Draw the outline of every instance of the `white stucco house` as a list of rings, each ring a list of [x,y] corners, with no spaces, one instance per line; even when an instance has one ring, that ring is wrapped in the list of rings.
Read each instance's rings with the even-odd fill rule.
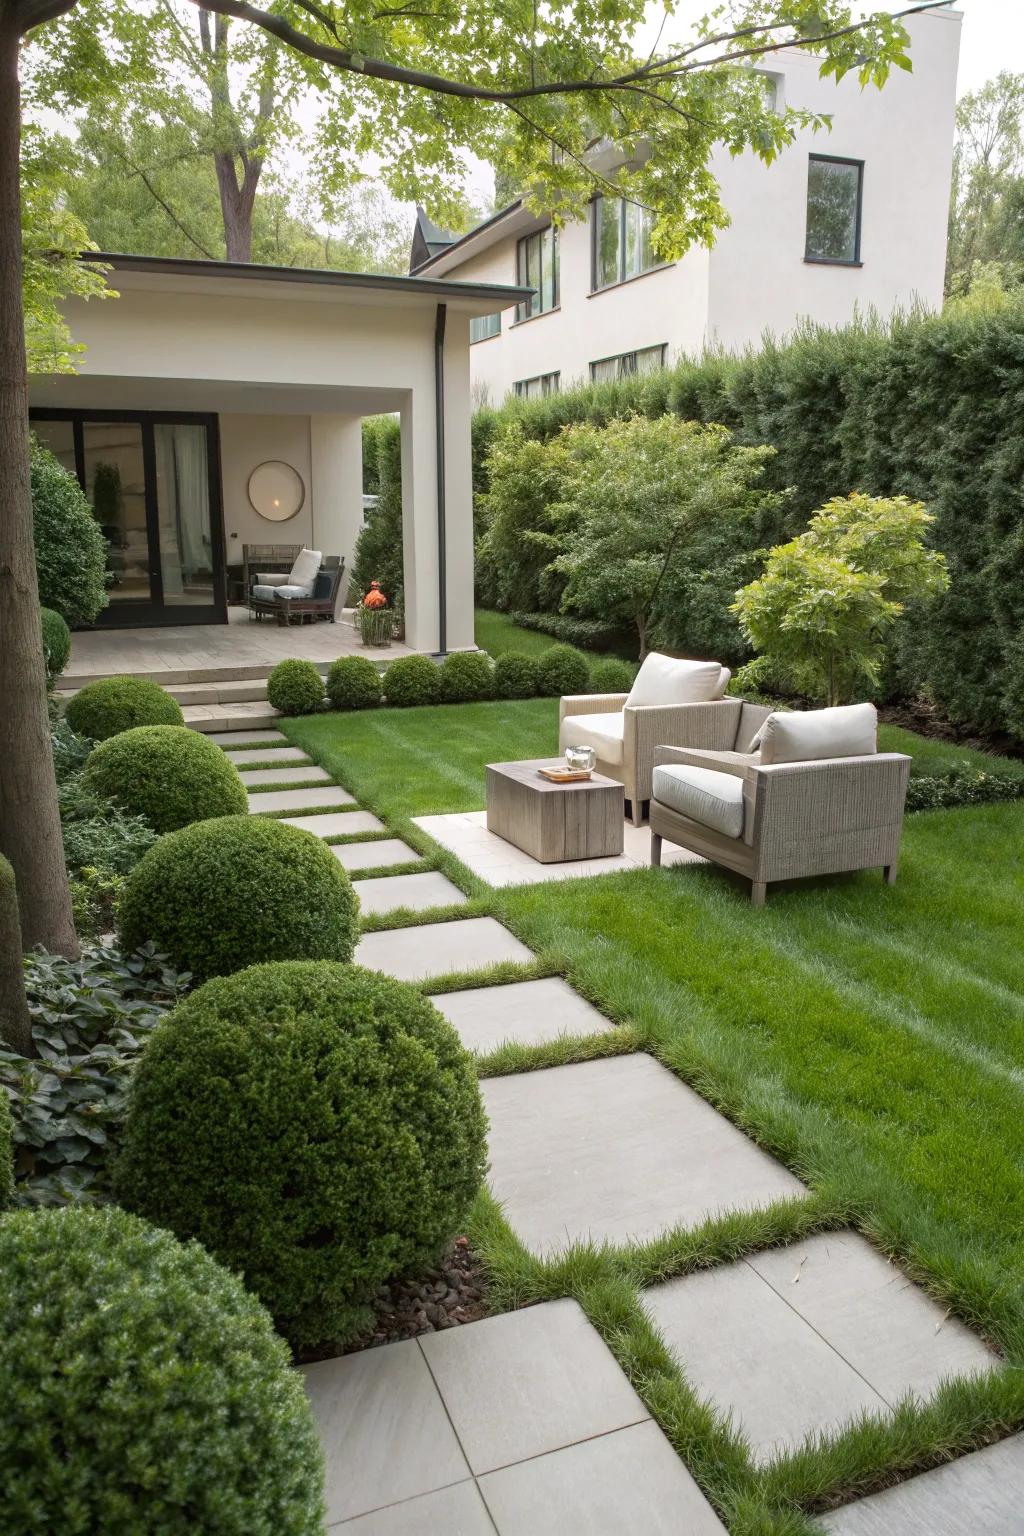
[[[100,625],[125,628],[226,622],[228,573],[241,568],[243,546],[250,543],[307,545],[351,562],[363,515],[361,418],[392,411],[401,421],[406,636],[409,647],[428,652],[474,647],[469,350],[471,321],[529,296],[525,290],[488,283],[248,266],[218,262],[104,255],[116,297],[102,302],[69,299],[66,312],[73,338],[86,346],[79,373],[30,379],[30,416],[33,430],[79,478],[108,540],[114,583]]]
[[[416,275],[477,282],[518,283],[535,289],[531,299],[474,322],[471,373],[475,401],[498,404],[511,392],[538,396],[573,382],[653,368],[711,345],[737,351],[770,331],[781,337],[805,317],[833,327],[872,310],[884,316],[917,303],[934,309],[942,303],[961,15],[945,6],[908,18],[913,73],[894,70],[883,90],[861,88],[855,77],[821,79],[817,59],[798,50],[780,50],[765,65],[778,102],[831,114],[831,132],[805,132],[768,168],[752,154],[716,153],[713,165],[731,221],[711,249],[694,247],[680,261],[662,265],[652,253],[645,210],[608,198],[595,198],[586,219],[557,231],[517,201],[456,240],[420,218],[411,263]]]

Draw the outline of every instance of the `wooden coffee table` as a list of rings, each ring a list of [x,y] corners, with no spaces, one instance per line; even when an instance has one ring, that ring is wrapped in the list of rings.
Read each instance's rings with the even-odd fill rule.
[[[486,823],[488,829],[544,864],[619,855],[624,849],[624,785],[594,772],[589,780],[568,784],[556,784],[539,775],[538,768],[555,766],[561,759],[544,759],[486,765]]]

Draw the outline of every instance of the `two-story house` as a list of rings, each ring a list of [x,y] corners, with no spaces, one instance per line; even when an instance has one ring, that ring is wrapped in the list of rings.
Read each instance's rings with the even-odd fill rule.
[[[779,50],[768,67],[777,101],[832,115],[831,131],[802,131],[770,167],[753,155],[716,152],[713,165],[731,221],[711,248],[692,248],[678,262],[662,263],[651,248],[649,215],[635,204],[596,196],[585,219],[557,230],[517,200],[458,239],[445,235],[420,215],[413,242],[412,269],[417,276],[525,285],[535,291],[525,303],[472,323],[471,378],[476,402],[499,404],[511,391],[530,398],[584,379],[600,380],[664,365],[676,356],[716,345],[733,351],[757,342],[766,331],[783,336],[804,318],[835,327],[871,310],[886,317],[896,308],[942,304],[961,14],[944,7],[909,18],[913,72],[894,71],[884,89],[861,88],[855,76],[822,79],[817,58],[799,50]]]

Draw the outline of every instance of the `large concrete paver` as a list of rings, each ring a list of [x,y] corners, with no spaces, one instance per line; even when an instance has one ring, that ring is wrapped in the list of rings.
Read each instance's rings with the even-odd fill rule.
[[[466,1047],[482,1053],[491,1051],[507,1041],[528,1046],[544,1044],[565,1035],[583,1036],[610,1031],[613,1026],[600,1012],[582,998],[561,978],[554,977],[512,983],[486,988],[474,988],[442,995],[435,999],[436,1005],[455,1027]]]
[[[225,747],[225,755],[241,770],[256,764],[275,766],[282,764],[310,763],[308,756],[298,747],[279,745],[262,748],[258,746],[237,750]]]
[[[532,952],[492,917],[478,917],[366,933],[360,940],[355,957],[356,963],[404,981],[417,981],[456,972],[468,972],[506,961],[524,963],[533,960]]]
[[[1024,1528],[1024,1434],[1020,1434],[919,1475],[899,1485],[863,1499],[818,1519],[831,1536],[1020,1536]]]
[[[307,763],[305,766],[298,764],[275,766],[269,768],[244,770],[240,774],[243,784],[248,788],[255,788],[263,786],[274,789],[291,785],[315,783],[332,784],[330,776],[321,766]]]
[[[251,791],[248,796],[249,811],[253,813],[270,812],[274,813],[297,812],[319,808],[342,806],[355,803],[352,796],[332,783],[317,787]]]
[[[401,907],[415,911],[424,911],[431,908],[465,904],[468,899],[465,894],[439,871],[425,871],[411,874],[378,877],[358,881],[357,886],[361,911],[373,914],[385,913]]]
[[[391,1505],[331,1529],[339,1536],[495,1536],[495,1527],[474,1480],[468,1481],[397,1504]]]
[[[281,818],[290,825],[308,831],[322,838],[341,836],[362,836],[384,830],[384,825],[373,813],[359,809],[306,815],[289,814]],[[344,804],[349,797],[344,795],[339,803]],[[375,847],[381,846],[386,841],[382,839]]]
[[[331,850],[346,870],[353,872],[421,861],[416,851],[399,838],[383,838],[367,842],[333,845]],[[305,818],[309,822],[321,820],[342,822],[345,817]],[[338,827],[319,833],[324,836],[337,834]],[[311,826],[309,830],[317,830]]]
[[[516,1233],[533,1252],[549,1254],[576,1240],[619,1243],[648,1238],[678,1224],[693,1225],[716,1213],[759,1208],[774,1200],[806,1194],[805,1186],[652,1057],[641,1053],[485,1080],[481,1085],[490,1122],[491,1187]]]
[[[225,748],[234,748],[236,744],[246,743],[275,744],[287,744],[287,737],[280,731],[273,729],[255,729],[243,735],[237,731],[215,732],[206,733],[212,742]]]

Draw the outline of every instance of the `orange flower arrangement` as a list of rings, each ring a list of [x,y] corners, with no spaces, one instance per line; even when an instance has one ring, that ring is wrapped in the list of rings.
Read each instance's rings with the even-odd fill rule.
[[[363,596],[362,607],[370,609],[380,609],[387,606],[387,598],[381,589],[378,580],[371,581],[370,590]]]

